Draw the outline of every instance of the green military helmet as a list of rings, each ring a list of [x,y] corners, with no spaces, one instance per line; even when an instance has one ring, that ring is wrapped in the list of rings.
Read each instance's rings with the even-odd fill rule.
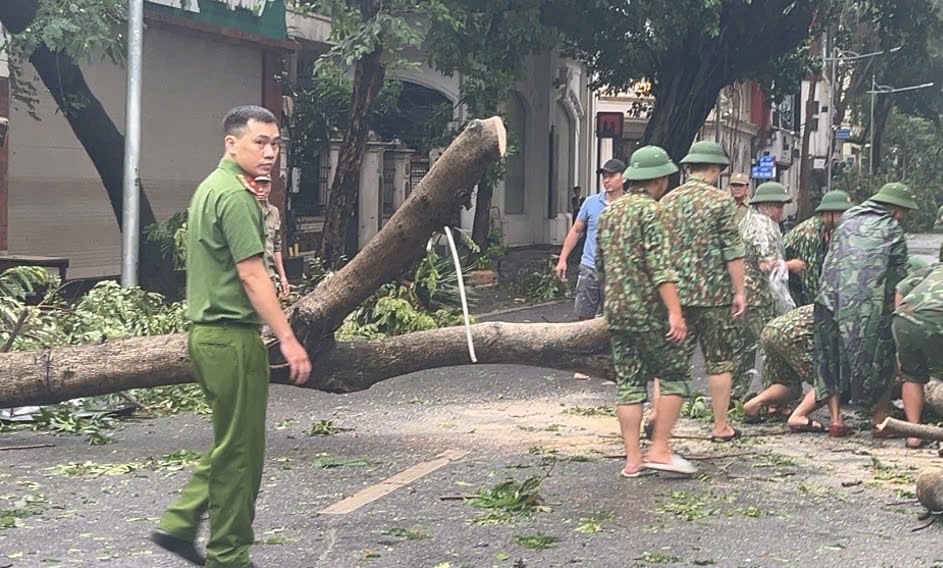
[[[941,205],[937,212],[937,214],[933,229],[936,230],[943,230],[943,205]]]
[[[842,212],[847,210],[854,206],[849,194],[841,190],[833,190],[824,194],[821,199],[820,203],[814,212]]]
[[[912,273],[918,270],[925,268],[929,266],[929,262],[918,256],[912,254],[908,255],[907,266],[906,264],[908,273]]]
[[[685,164],[715,164],[725,167],[730,165],[730,161],[722,145],[716,142],[710,141],[698,141],[691,146],[688,154],[681,159],[680,163]]]
[[[771,202],[780,203],[788,203],[792,201],[792,197],[788,193],[784,186],[777,182],[770,181],[761,184],[757,187],[749,204],[767,203]]]
[[[913,210],[918,209],[919,207],[912,192],[908,186],[899,182],[891,182],[883,185],[876,194],[873,195],[870,199],[876,202],[887,204]]]
[[[645,181],[668,176],[678,172],[678,168],[663,148],[652,145],[639,148],[631,155],[629,167],[625,170],[624,179],[631,181]]]

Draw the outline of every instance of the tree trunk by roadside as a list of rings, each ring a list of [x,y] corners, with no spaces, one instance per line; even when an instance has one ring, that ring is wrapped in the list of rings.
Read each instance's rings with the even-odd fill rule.
[[[443,329],[397,337],[377,342],[334,343],[333,332],[346,316],[373,292],[421,256],[428,237],[443,226],[466,200],[488,166],[506,153],[506,131],[498,117],[472,122],[444,153],[406,201],[372,241],[353,260],[292,307],[289,314],[294,329],[313,357],[315,373],[308,387],[341,392],[357,390],[402,373],[469,361],[462,328]],[[99,345],[56,348],[50,350],[0,354],[0,407],[50,403],[82,396],[191,381],[185,334],[113,340]],[[590,325],[531,326],[480,324],[474,332],[483,347],[480,355],[482,362],[509,362],[563,367],[576,366],[603,374],[607,349],[605,330],[600,319]],[[279,367],[278,348],[267,335],[276,380],[284,381],[285,370]]]
[[[369,133],[368,114],[371,106],[382,87],[386,72],[383,42],[379,40],[372,51],[364,56],[355,63],[353,89],[348,127],[340,147],[337,166],[329,191],[321,242],[318,255],[329,266],[334,266],[343,256],[353,254],[356,250],[359,230],[356,221],[359,201],[360,169]],[[362,19],[365,24],[376,17],[380,9],[380,0],[361,0]]]
[[[883,149],[883,140],[886,129],[888,119],[893,106],[893,101],[891,96],[878,97],[875,106],[874,139],[874,145],[873,152],[874,160],[873,171],[878,174],[881,168]]]
[[[104,186],[119,227],[122,226],[124,138],[108,115],[101,102],[90,89],[79,66],[70,56],[61,51],[53,51],[41,44],[28,59],[53,98],[95,167]],[[139,281],[143,287],[159,291],[168,295],[173,291],[173,267],[171,261],[161,255],[159,244],[147,240],[142,235],[140,241],[140,264]],[[30,25],[38,8],[37,0],[7,0],[0,3],[0,24],[12,33],[22,32]],[[142,187],[140,226],[142,230],[156,220],[152,207]]]
[[[488,176],[483,176],[478,184],[475,199],[475,211],[472,234],[472,238],[476,245],[483,251],[487,249],[490,229],[491,225],[491,207],[493,195],[493,187],[486,178]]]
[[[813,165],[812,161],[814,157],[810,156],[811,134],[811,126],[813,118],[813,105],[819,79],[819,75],[813,75],[811,79],[810,85],[805,105],[805,110],[802,120],[802,135],[800,155],[800,178],[797,203],[798,222],[800,222],[808,218],[812,213],[810,194],[811,173]]]
[[[657,101],[643,135],[642,145],[654,144],[663,147],[676,163],[686,155],[699,130],[715,105],[720,92],[724,85],[720,71],[701,66],[702,60],[692,59],[673,68],[674,73],[662,77],[662,83],[654,87],[653,93]],[[705,56],[704,60],[710,60],[710,56]]]
[[[91,346],[58,348],[50,351],[4,354],[0,359],[0,408],[53,403],[80,397],[100,395],[132,389],[193,382],[184,333],[164,336],[133,338]],[[311,377],[305,388],[337,393],[345,393],[366,389],[381,381],[421,370],[471,364],[463,326],[414,333],[375,341],[335,342],[328,340],[316,356]],[[613,376],[607,327],[602,319],[569,324],[539,324],[483,323],[471,327],[479,364],[515,364],[591,373],[595,377],[609,378]],[[272,372],[272,383],[288,384],[287,368],[276,366]]]

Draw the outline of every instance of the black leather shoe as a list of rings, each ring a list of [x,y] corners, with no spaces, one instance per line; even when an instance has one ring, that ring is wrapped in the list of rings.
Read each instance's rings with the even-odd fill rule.
[[[201,566],[205,565],[205,556],[199,552],[192,541],[188,541],[174,536],[160,530],[153,530],[149,538],[153,543],[166,550],[184,559],[193,564]]]

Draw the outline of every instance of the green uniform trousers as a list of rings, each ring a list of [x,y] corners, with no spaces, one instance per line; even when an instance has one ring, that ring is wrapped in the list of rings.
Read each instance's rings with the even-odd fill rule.
[[[268,356],[257,327],[237,324],[195,324],[189,332],[188,345],[195,376],[211,407],[214,436],[213,446],[194,469],[191,480],[184,488],[178,500],[160,519],[159,529],[184,540],[194,541],[203,512],[209,512],[210,536],[207,546],[207,568],[243,568],[249,564],[249,549],[254,541],[252,526],[264,459],[266,409],[269,383],[269,367]]]

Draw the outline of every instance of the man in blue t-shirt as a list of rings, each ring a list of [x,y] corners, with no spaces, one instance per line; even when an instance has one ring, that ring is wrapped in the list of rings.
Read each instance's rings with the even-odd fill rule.
[[[585,232],[586,237],[580,264],[575,296],[575,314],[580,320],[590,319],[596,316],[602,303],[601,285],[596,276],[596,235],[599,218],[608,204],[624,195],[623,184],[623,173],[626,167],[623,161],[616,159],[610,159],[596,173],[602,175],[603,192],[587,197],[581,207],[574,223],[565,239],[556,269],[557,276],[564,281],[566,277],[568,257]]]

